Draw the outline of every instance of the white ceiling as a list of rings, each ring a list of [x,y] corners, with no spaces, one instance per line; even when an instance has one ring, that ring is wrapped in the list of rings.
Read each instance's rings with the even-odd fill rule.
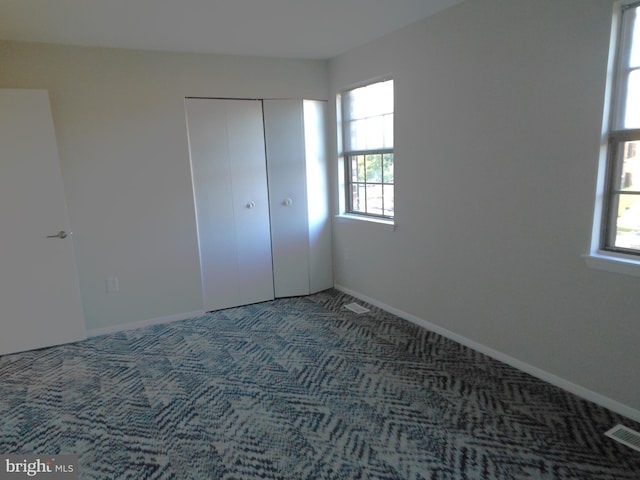
[[[0,39],[92,46],[101,46],[172,51],[324,59],[330,58],[459,3],[464,0],[0,0]]]

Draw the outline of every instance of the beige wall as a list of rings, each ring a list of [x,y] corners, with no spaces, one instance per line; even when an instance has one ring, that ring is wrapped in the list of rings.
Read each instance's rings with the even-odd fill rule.
[[[0,88],[40,88],[49,89],[72,228],[87,329],[102,329],[125,323],[178,315],[202,309],[201,287],[194,208],[184,108],[184,96],[259,98],[282,97],[326,99],[328,90],[327,62],[148,52],[119,49],[87,48],[0,42]],[[112,276],[118,276],[120,292],[106,293],[106,279]]]
[[[589,253],[612,9],[610,0],[471,0],[330,61],[332,95],[354,83],[391,73],[396,86],[396,232],[372,224],[334,222],[335,283],[347,288],[582,387],[633,408],[640,419],[640,383],[638,379],[638,340],[640,336],[640,279],[589,269],[581,255]]]

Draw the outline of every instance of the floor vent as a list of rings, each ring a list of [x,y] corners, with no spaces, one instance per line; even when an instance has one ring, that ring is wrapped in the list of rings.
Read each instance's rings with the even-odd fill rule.
[[[620,425],[617,425],[605,433],[605,435],[625,445],[638,451],[640,451],[640,433],[624,426]]]
[[[348,309],[358,314],[369,312],[370,310],[354,302],[349,304],[344,305],[344,308]]]

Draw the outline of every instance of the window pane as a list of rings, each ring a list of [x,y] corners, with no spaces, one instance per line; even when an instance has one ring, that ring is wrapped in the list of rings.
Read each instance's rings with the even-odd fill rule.
[[[383,215],[388,216],[394,216],[394,185],[383,185],[384,205],[384,210]]]
[[[361,119],[393,112],[393,80],[380,82],[354,89],[346,93],[346,105],[345,114],[350,119]]]
[[[394,172],[393,153],[387,153],[383,155],[383,179],[384,183],[394,183]]]
[[[614,247],[623,248],[640,249],[640,196],[636,195],[627,195],[623,194],[619,195],[618,212],[618,216],[616,222],[616,233]]]
[[[371,88],[363,87],[348,92],[348,107],[347,115],[352,119],[362,119],[372,115],[374,110],[371,95]]]
[[[380,104],[379,112],[382,114],[387,113],[394,113],[394,85],[393,80],[387,80],[389,81],[379,83],[377,84],[379,89],[377,93]]]
[[[365,163],[363,155],[353,156],[349,157],[351,161],[351,176],[352,182],[365,182]]]
[[[624,107],[624,124],[623,128],[627,129],[636,128],[640,128],[640,70],[636,70],[629,74],[627,85],[627,94]]]
[[[394,127],[393,123],[394,119],[394,114],[388,114],[383,116],[384,126],[384,133],[383,148],[393,148],[394,144]]]
[[[367,199],[367,213],[375,215],[383,215],[383,192],[382,185],[368,184],[366,189]]]
[[[366,181],[370,183],[382,183],[382,154],[371,154],[366,156]]]
[[[640,140],[621,143],[622,153],[622,168],[620,172],[617,184],[614,188],[621,190],[634,191],[640,191]]]
[[[384,116],[377,116],[348,122],[347,134],[348,136],[345,143],[345,149],[348,151],[357,151],[378,149],[385,148],[393,148],[393,115],[386,115]]]
[[[355,212],[366,213],[366,190],[364,184],[351,184],[351,211]]]
[[[382,116],[377,116],[366,119],[366,124],[367,134],[366,149],[370,150],[374,149],[383,148],[384,144],[384,138],[385,128],[383,118]]]
[[[363,119],[364,120],[356,120],[349,123],[348,134],[349,138],[347,139],[345,147],[347,151],[362,150],[366,150],[367,140],[367,130],[366,126],[367,120]]]

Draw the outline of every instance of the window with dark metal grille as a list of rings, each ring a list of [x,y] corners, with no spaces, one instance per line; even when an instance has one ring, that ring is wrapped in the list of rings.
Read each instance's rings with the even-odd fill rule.
[[[390,219],[394,218],[394,99],[393,80],[386,80],[345,91],[342,95],[343,143],[343,153],[345,161],[345,178],[346,212],[350,213]]]
[[[640,69],[640,1],[621,6],[615,65],[615,82],[611,107],[608,132],[607,174],[600,247],[603,250],[636,255],[640,255]]]

